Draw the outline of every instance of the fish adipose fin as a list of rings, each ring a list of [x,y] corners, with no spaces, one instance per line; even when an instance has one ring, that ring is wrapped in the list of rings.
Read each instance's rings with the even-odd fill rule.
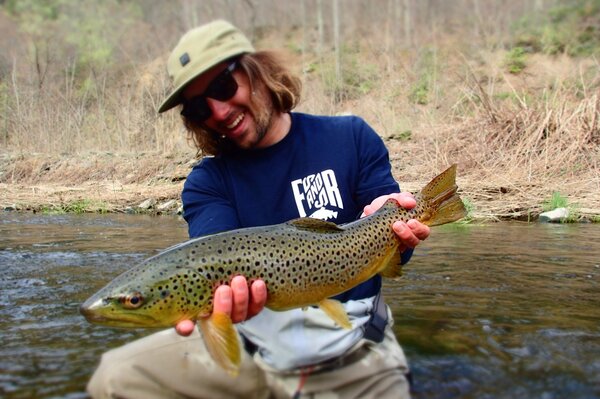
[[[213,313],[210,317],[204,319],[200,319],[200,327],[205,344],[209,352],[216,363],[234,377],[238,374],[241,362],[241,352],[237,332],[233,325],[230,316],[224,313]]]
[[[461,199],[457,194],[456,175],[456,163],[437,176],[423,188],[417,196],[417,201],[423,201],[426,205],[426,213],[420,218],[421,222],[429,226],[433,226],[451,222],[458,220],[466,216],[467,212]]]
[[[352,325],[344,308],[342,304],[338,300],[330,299],[324,299],[317,304],[321,310],[329,316],[336,323],[340,326],[347,329],[351,329]]]

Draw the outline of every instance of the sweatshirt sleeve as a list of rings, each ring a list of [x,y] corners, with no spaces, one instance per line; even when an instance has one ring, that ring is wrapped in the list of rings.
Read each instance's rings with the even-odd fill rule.
[[[188,224],[188,231],[190,238],[231,230],[240,227],[237,212],[227,194],[225,182],[220,173],[211,160],[204,160],[191,171],[187,178],[182,192],[183,216]]]
[[[380,196],[400,192],[399,184],[395,180],[391,171],[391,164],[389,158],[389,153],[381,137],[362,119],[356,118],[354,122],[354,127],[359,163],[359,169],[356,196],[357,196],[357,203],[363,207],[369,204],[376,198]],[[413,251],[412,249],[408,249],[401,254],[401,263],[406,264],[411,258]]]
[[[359,118],[355,118],[353,122],[353,130],[355,134],[355,139],[358,163],[358,170],[356,186],[356,199],[361,208],[371,203],[373,199],[383,195],[399,192],[400,190],[399,186],[392,175],[388,151],[379,135],[363,120]]]

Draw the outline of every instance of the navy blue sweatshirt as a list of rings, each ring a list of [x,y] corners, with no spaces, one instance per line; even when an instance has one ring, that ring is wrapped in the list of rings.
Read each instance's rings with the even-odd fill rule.
[[[291,130],[285,138],[271,147],[253,150],[240,150],[220,156],[204,158],[190,173],[185,183],[182,195],[185,219],[188,223],[190,238],[239,228],[277,224],[299,217],[311,216],[339,224],[350,222],[358,218],[364,207],[379,196],[400,191],[398,183],[393,178],[387,150],[382,140],[370,126],[357,116],[316,116],[299,113],[291,113]],[[342,301],[364,298],[375,295],[381,287],[381,278],[378,276],[336,297]],[[413,251],[406,251],[402,258],[403,263],[407,262]]]

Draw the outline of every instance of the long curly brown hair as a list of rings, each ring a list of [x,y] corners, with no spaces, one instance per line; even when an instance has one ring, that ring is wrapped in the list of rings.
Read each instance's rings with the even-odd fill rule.
[[[274,112],[283,113],[291,111],[299,102],[302,87],[300,78],[290,72],[285,66],[283,59],[278,53],[271,51],[259,51],[254,53],[244,54],[238,58],[238,65],[248,76],[252,92],[259,86],[264,86],[270,95],[271,104]],[[221,137],[217,132],[213,131],[182,116],[183,121],[188,133],[188,137],[194,144],[197,149],[197,156],[201,157],[205,155],[218,155],[226,152],[234,146],[230,141]],[[254,104],[255,108],[261,104]],[[250,101],[257,101],[255,98]]]

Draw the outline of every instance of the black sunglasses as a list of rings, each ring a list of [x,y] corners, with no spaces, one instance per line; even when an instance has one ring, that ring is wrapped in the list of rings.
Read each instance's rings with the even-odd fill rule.
[[[238,85],[232,74],[237,66],[237,61],[234,61],[228,65],[226,69],[214,78],[210,83],[202,95],[196,96],[188,100],[184,100],[181,115],[190,120],[196,123],[201,123],[207,120],[211,115],[211,110],[205,98],[211,98],[220,101],[226,101],[232,98],[236,93],[238,89]]]

